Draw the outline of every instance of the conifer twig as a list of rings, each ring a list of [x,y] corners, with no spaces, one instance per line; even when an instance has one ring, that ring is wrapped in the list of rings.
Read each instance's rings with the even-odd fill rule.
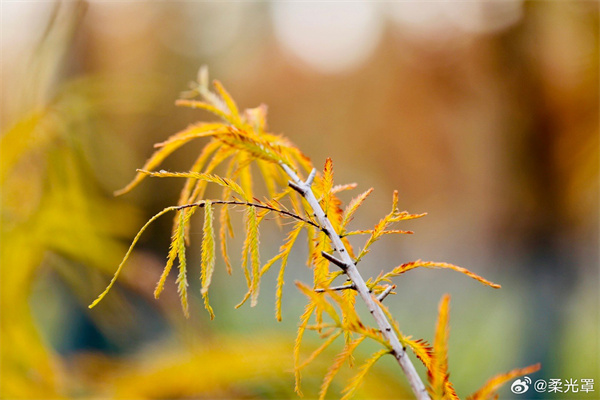
[[[343,285],[330,287],[326,289],[320,288],[315,289],[314,291],[318,293],[320,293],[328,291],[334,291],[351,290],[355,289],[355,288],[354,284],[346,284],[348,285]]]
[[[392,353],[407,377],[410,386],[418,400],[430,400],[424,384],[407,354],[405,349],[401,344],[390,323],[368,288],[364,280],[344,245],[339,235],[334,229],[331,222],[325,214],[313,192],[310,184],[315,173],[314,168],[306,182],[302,181],[295,172],[287,165],[280,163],[280,165],[290,178],[289,186],[303,196],[311,208],[314,216],[319,224],[321,229],[331,240],[333,248],[338,254],[341,260],[327,253],[322,254],[325,258],[341,267],[349,278],[371,313],[385,338],[392,348]]]

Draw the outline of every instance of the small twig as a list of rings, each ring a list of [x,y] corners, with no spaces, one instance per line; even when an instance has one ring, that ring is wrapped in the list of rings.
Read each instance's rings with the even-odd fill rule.
[[[396,288],[396,285],[387,285],[386,289],[380,294],[379,295],[377,298],[378,301],[381,302],[392,292],[392,290]]]
[[[350,284],[337,286],[326,288],[327,289],[319,288],[314,290],[315,292],[320,293],[330,291],[337,291],[353,289],[354,290],[356,289],[355,285],[352,283]]]
[[[333,263],[343,270],[344,271],[345,271],[349,268],[349,264],[346,263],[342,261],[330,254],[326,252],[322,251],[321,253],[324,258]]]

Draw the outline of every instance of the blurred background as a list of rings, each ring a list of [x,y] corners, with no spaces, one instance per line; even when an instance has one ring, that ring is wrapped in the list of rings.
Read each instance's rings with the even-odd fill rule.
[[[159,219],[145,234],[115,288],[95,310],[86,307],[104,289],[137,230],[153,214],[177,201],[181,180],[148,180],[126,196],[114,197],[112,192],[124,186],[153,151],[152,145],[196,121],[213,117],[201,111],[176,108],[174,102],[205,63],[213,78],[220,79],[242,108],[268,104],[270,132],[286,134],[320,168],[328,156],[334,160],[336,183],[358,183],[355,193],[341,193],[345,201],[372,186],[375,190],[352,223],[356,229],[369,229],[390,207],[392,190],[399,189],[401,209],[429,215],[398,227],[415,231],[413,236],[385,237],[360,266],[367,277],[417,258],[458,264],[504,286],[495,291],[453,272],[416,270],[397,279],[398,294],[385,300],[406,334],[432,341],[438,303],[443,293],[451,293],[450,372],[459,396],[469,395],[494,374],[541,361],[542,369],[532,379],[596,379],[595,393],[541,394],[530,391],[527,398],[599,399],[599,137],[599,4],[588,1],[551,2],[510,0],[473,2],[83,2],[2,2],[0,182],[2,190],[1,271],[1,398],[293,398],[292,350],[298,318],[306,301],[291,283],[311,280],[302,246],[295,250],[287,272],[281,324],[274,319],[274,271],[264,279],[258,307],[233,310],[246,291],[239,268],[228,278],[220,260],[210,295],[217,318],[211,322],[203,309],[198,288],[199,263],[190,262],[192,287],[191,319],[183,318],[173,278],[158,302],[151,295],[168,253],[171,218]],[[412,398],[397,365],[382,360],[368,377],[357,398]],[[314,398],[336,348],[303,371],[306,397]],[[199,141],[175,153],[164,163],[164,169],[185,171],[205,142]],[[263,263],[274,254],[284,237],[275,225],[266,226],[261,233]],[[191,257],[199,260],[201,228],[196,222]],[[329,396],[337,397],[351,371],[346,371],[335,381]],[[307,356],[320,342],[309,336],[304,350]],[[506,386],[500,398],[513,398]]]

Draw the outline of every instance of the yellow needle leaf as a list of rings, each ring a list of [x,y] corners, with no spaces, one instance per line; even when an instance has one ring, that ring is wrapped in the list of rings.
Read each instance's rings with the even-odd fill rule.
[[[254,307],[257,303],[259,291],[260,270],[259,247],[259,235],[257,215],[256,208],[252,206],[248,208],[248,229],[250,257],[252,276],[250,292],[251,292],[251,307]]]
[[[351,201],[346,208],[344,212],[341,224],[341,229],[344,230],[346,226],[351,220],[354,214],[366,198],[370,195],[374,188],[370,188],[370,189],[353,199]]]
[[[329,336],[325,342],[323,342],[321,346],[311,353],[311,355],[298,366],[297,369],[301,369],[308,365],[330,345],[341,335],[342,331],[343,330],[338,330],[338,331],[334,333],[335,334]]]
[[[249,202],[252,200],[237,183],[229,179],[221,177],[220,176],[206,173],[192,172],[172,172],[162,171],[154,172],[143,170],[138,170],[140,173],[154,177],[168,177],[191,178],[209,182],[215,183],[223,187],[229,188]]]
[[[336,358],[333,365],[329,369],[322,383],[319,395],[319,400],[324,400],[328,389],[334,377],[338,373],[345,361],[351,357],[356,347],[365,339],[365,335],[359,338],[346,345],[344,349]]]
[[[169,155],[189,141],[195,138],[203,136],[211,136],[215,135],[220,131],[212,129],[206,131],[205,132],[201,126],[193,126],[171,137],[170,142],[164,144],[149,158],[141,169],[144,170],[151,170],[161,164]],[[127,193],[141,182],[147,175],[140,171],[138,171],[135,178],[127,185],[122,189],[115,191],[114,195],[121,195]]]
[[[436,269],[436,268],[445,269],[450,269],[464,274],[484,284],[493,288],[500,288],[500,285],[489,281],[478,275],[464,268],[449,263],[431,262],[419,260],[403,264],[395,268],[391,272],[385,273],[382,277],[377,279],[376,283],[401,274],[410,270],[420,267]]]
[[[284,282],[284,274],[290,252],[304,225],[302,222],[298,222],[295,226],[293,230],[289,233],[286,242],[282,245],[280,249],[281,260],[281,265],[277,280],[276,295],[276,318],[279,322],[282,319],[281,314],[282,293]]]
[[[430,385],[429,390],[433,400],[444,400],[448,399],[455,400],[459,400],[449,379],[448,366],[448,356],[447,351],[448,347],[449,327],[449,307],[450,295],[445,295],[440,302],[439,307],[439,311],[434,340],[433,349],[432,364],[428,374]]]
[[[237,106],[235,102],[228,92],[227,92],[219,80],[214,80],[213,84],[218,93],[225,103],[230,112],[230,118],[234,120],[235,124],[237,125],[241,124],[239,112]]]
[[[350,380],[348,386],[342,391],[345,393],[341,400],[348,400],[354,395],[356,391],[360,386],[371,367],[383,356],[390,353],[388,349],[382,349],[372,355],[360,368],[359,372]]]
[[[497,390],[507,382],[519,376],[531,374],[537,371],[541,368],[541,364],[538,363],[524,368],[514,369],[506,373],[497,375],[488,380],[483,387],[473,394],[467,397],[467,400],[486,400],[495,398],[497,395]]]
[[[180,220],[181,220],[177,234],[178,234],[178,248],[179,270],[177,281],[178,287],[178,292],[180,296],[182,308],[185,316],[189,318],[189,310],[187,294],[187,288],[188,284],[187,277],[187,266],[185,250],[185,233],[184,231],[185,223],[184,219],[186,214],[182,213],[180,215]]]
[[[218,116],[225,121],[230,122],[228,123],[236,124],[237,120],[226,113],[218,107],[206,102],[193,100],[180,99],[175,102],[175,105],[193,108],[203,109],[214,114]]]
[[[176,205],[164,209],[155,215],[149,220],[146,223],[140,230],[134,238],[129,248],[106,289],[99,295],[97,299],[92,302],[89,306],[89,308],[95,307],[106,295],[112,287],[116,281],[123,267],[140,238],[142,234],[152,222],[153,222],[161,216],[170,211],[177,209]]]
[[[317,293],[312,289],[302,283],[297,281],[296,284],[300,291],[308,297],[311,302],[315,304],[316,308],[327,313],[334,321],[337,325],[341,325],[341,321],[336,310],[326,299],[323,294]]]
[[[213,209],[211,201],[207,201],[205,204],[205,213],[203,229],[203,239],[201,253],[201,280],[202,286],[201,291],[205,304],[205,306],[210,315],[211,319],[215,318],[212,308],[209,304],[208,297],[208,289],[211,282],[215,264],[215,244],[213,222]]]
[[[304,312],[300,318],[300,322],[294,345],[293,353],[294,363],[295,387],[295,391],[301,398],[303,395],[301,389],[300,358],[300,352],[301,344],[303,337],[305,331],[309,321],[316,308],[316,304],[309,302],[305,307]]]

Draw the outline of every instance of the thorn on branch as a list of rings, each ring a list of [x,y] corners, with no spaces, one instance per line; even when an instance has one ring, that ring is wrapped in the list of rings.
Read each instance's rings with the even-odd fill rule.
[[[344,271],[346,271],[349,267],[349,265],[330,254],[326,252],[322,251],[321,253],[324,258],[336,265]]]
[[[288,185],[297,192],[304,197],[305,197],[306,193],[306,190],[297,184],[291,181],[288,181]]]
[[[379,295],[377,298],[378,301],[381,302],[392,292],[392,290],[396,288],[396,285],[387,285],[386,289],[380,294]]]
[[[352,284],[337,286],[332,287],[324,289],[322,288],[315,289],[315,292],[320,293],[328,291],[339,291],[352,289],[355,290],[356,288],[354,284],[352,282]]]

